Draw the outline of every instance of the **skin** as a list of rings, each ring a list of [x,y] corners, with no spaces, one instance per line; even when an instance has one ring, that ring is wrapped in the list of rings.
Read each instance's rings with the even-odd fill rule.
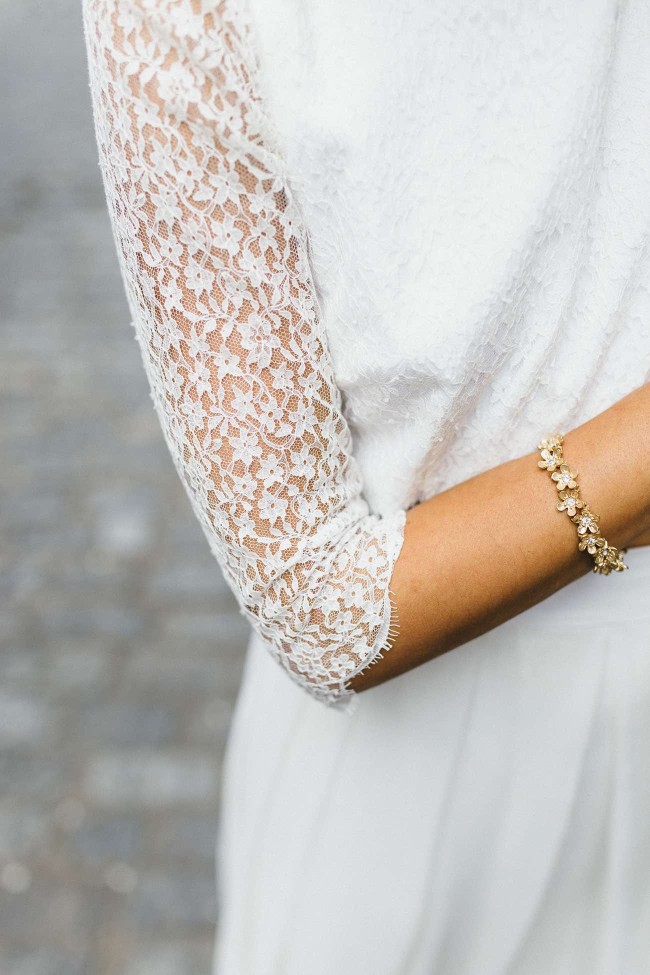
[[[645,532],[631,543],[628,547],[633,547],[646,545],[650,545],[650,530],[649,532]]]
[[[576,527],[565,513],[556,511],[557,491],[546,470],[537,467],[540,454],[536,447],[532,452],[483,472],[416,505],[407,512],[404,542],[391,582],[400,628],[390,651],[349,682],[357,693],[382,683],[459,646],[515,616],[587,573],[594,575],[594,585],[607,586],[608,578],[595,577],[592,556],[578,550]],[[563,455],[571,470],[577,470],[580,495],[590,509],[600,515],[600,534],[619,550],[650,543],[650,383],[646,383],[579,427],[564,433]]]

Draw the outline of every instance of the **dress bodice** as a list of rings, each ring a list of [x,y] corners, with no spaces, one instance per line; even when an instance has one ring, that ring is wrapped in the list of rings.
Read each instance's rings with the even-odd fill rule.
[[[250,0],[265,94],[309,233],[312,264],[333,360],[371,506],[381,512],[415,502],[493,465],[534,449],[541,433],[550,428],[568,429],[592,417],[650,376],[650,153],[650,68],[643,41],[650,30],[650,7],[602,0],[588,6],[552,0],[513,10],[499,0],[398,4],[383,0]]]

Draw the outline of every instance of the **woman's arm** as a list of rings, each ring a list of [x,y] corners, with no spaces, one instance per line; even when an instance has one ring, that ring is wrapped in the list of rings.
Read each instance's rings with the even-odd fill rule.
[[[325,704],[348,709],[355,701],[345,681],[386,648],[392,638],[389,580],[403,537],[405,510],[396,510],[383,519],[368,508],[312,282],[305,225],[257,87],[257,66],[242,2],[232,0],[82,0],[91,93],[100,162],[124,283],[154,402],[166,440],[203,530],[241,609],[269,651],[303,689]]]
[[[538,467],[539,452],[534,448],[530,453],[475,476],[427,500],[407,512],[404,543],[391,582],[400,623],[400,630],[390,652],[351,680],[351,687],[358,692],[377,685],[464,643],[529,608],[592,569],[593,561],[587,552],[579,552],[575,525],[555,509],[557,490],[545,471]],[[600,517],[602,536],[620,549],[650,536],[650,383],[646,383],[595,417],[565,435],[564,455],[571,468],[579,471],[581,496]],[[594,575],[593,584],[600,598],[606,599],[608,580]]]
[[[641,535],[636,537],[633,541],[629,543],[628,548],[633,547],[639,547],[646,546],[650,545],[650,530],[649,530],[642,533]]]

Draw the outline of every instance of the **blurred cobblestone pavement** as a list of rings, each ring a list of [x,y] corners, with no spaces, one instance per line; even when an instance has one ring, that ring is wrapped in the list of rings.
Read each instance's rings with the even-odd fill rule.
[[[149,396],[122,289],[102,191],[92,125],[79,0],[0,0],[0,156],[1,314],[2,479],[0,729],[0,970],[6,975],[203,975],[210,970],[215,915],[213,866],[223,748],[243,663],[247,627],[210,554],[165,448]]]

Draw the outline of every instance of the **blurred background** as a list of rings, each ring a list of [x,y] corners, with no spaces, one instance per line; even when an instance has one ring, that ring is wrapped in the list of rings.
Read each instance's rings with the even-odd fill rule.
[[[124,295],[104,199],[93,128],[79,0],[0,0],[0,172],[1,460],[0,847],[0,971],[5,975],[191,975],[209,972],[216,918],[214,856],[223,750],[242,669],[248,628],[209,551],[163,442],[149,394]]]

